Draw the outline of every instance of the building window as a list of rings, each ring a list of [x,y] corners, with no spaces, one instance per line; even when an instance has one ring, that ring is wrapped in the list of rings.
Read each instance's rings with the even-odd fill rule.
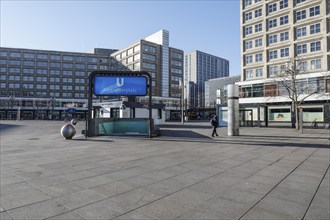
[[[247,70],[246,69],[245,74],[246,79],[251,78],[253,78],[253,70],[249,69],[251,70]]]
[[[10,51],[9,56],[15,58],[20,58],[21,56],[21,54],[17,52],[11,52]]]
[[[251,40],[249,41],[245,41],[245,49],[248,50],[246,49],[251,49],[252,47],[252,41]]]
[[[295,0],[296,4],[298,4],[305,1],[306,0]]]
[[[281,17],[280,18],[280,25],[288,24],[289,20],[289,19],[288,15],[286,15]]]
[[[37,54],[37,59],[48,59],[48,55],[46,54]]]
[[[262,53],[258,54],[256,54],[255,57],[255,62],[259,62],[263,60]]]
[[[311,36],[313,34],[315,34],[320,32],[320,23],[316,24],[310,25],[310,32]]]
[[[73,56],[63,56],[63,60],[66,61],[73,61]]]
[[[245,21],[251,20],[252,18],[252,12],[249,12],[245,13]]]
[[[307,61],[301,61],[299,64],[298,68],[299,70],[304,72],[305,71],[307,70]]]
[[[277,57],[277,50],[272,50],[274,51],[269,51],[269,60],[276,59]]]
[[[262,77],[263,75],[263,69],[259,68],[260,69],[256,69],[256,77]]]
[[[276,19],[272,19],[268,21],[268,28],[272,28],[277,26],[277,19],[275,18]]]
[[[262,38],[257,38],[259,39],[255,39],[255,47],[258,47],[262,46]]]
[[[252,34],[252,26],[248,26],[250,27],[245,27],[245,35],[248,35]]]
[[[289,32],[284,32],[280,33],[280,41],[285,41],[289,39]]]
[[[256,10],[255,11],[255,18],[262,16],[262,9],[261,8]]]
[[[252,5],[252,0],[245,0],[245,7]]]
[[[311,60],[311,70],[321,69],[321,59],[314,59],[316,60]]]
[[[75,61],[78,62],[86,62],[86,57],[82,57],[78,56],[76,58],[75,56]]]
[[[156,47],[151,46],[147,45],[143,45],[142,48],[142,50],[147,52],[156,53]]]
[[[25,54],[22,56],[26,59],[34,59],[35,57],[35,55],[33,54],[27,53],[29,54]]]
[[[297,45],[297,55],[298,55],[302,54],[307,53],[307,45],[305,44],[299,44],[301,45]]]
[[[268,13],[271,13],[276,11],[277,10],[277,6],[276,8],[277,4],[275,3],[271,4],[269,4],[268,7]]]
[[[155,63],[156,60],[156,56],[154,55],[146,54],[142,54],[142,59],[150,61],[154,61]]]
[[[246,56],[245,57],[245,63],[248,64],[253,62],[253,60],[252,55],[248,55]]]
[[[57,61],[61,60],[61,56],[57,55],[50,55],[50,59],[53,60],[59,60]]]
[[[152,70],[156,69],[156,65],[155,64],[147,63],[143,62],[143,68],[150,69],[154,69]]]
[[[268,37],[268,41],[269,45],[277,42],[277,34],[273,34],[275,35],[269,35]]]
[[[316,7],[312,7],[309,9],[310,13],[310,17],[312,17],[320,14],[320,6],[314,6]]]
[[[299,38],[307,35],[307,31],[306,27],[301,27],[296,29],[296,34],[297,38]]]
[[[296,14],[296,21],[298,21],[306,18],[306,10],[300,10],[302,11],[297,11]]]
[[[281,0],[280,3],[280,9],[282,9],[288,7],[288,0]]]
[[[281,57],[288,57],[289,55],[289,48],[284,48],[282,49],[281,49],[280,53],[281,51]]]
[[[278,66],[269,66],[269,76],[276,76],[278,73]]]
[[[261,24],[256,24],[255,27],[255,32],[259,32],[262,31],[262,24],[260,23]]]
[[[315,42],[313,42],[310,44],[311,50],[311,52],[320,51],[321,49],[321,42],[319,41]]]

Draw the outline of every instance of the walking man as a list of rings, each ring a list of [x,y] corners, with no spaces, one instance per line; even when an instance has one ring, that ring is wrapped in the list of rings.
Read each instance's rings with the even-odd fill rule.
[[[218,119],[217,115],[213,115],[215,116],[211,119],[211,123],[213,127],[212,136],[213,138],[215,134],[217,136],[218,136],[217,131],[218,123]]]

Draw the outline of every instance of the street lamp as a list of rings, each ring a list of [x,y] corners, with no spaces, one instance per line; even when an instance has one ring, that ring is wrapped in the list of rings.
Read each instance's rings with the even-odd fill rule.
[[[49,98],[51,98],[51,120],[53,120],[53,116],[54,106],[54,97],[53,96]]]
[[[184,84],[182,80],[180,80],[179,83],[179,87],[181,90],[180,100],[180,104],[181,120],[182,124],[184,124]]]

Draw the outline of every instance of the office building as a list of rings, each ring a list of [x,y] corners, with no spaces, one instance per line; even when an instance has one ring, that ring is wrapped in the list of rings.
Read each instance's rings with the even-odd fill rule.
[[[240,87],[240,104],[243,105],[253,107],[261,105],[269,121],[291,121],[291,102],[288,97],[286,89],[276,80],[281,72],[286,70],[292,62],[299,72],[297,79],[298,90],[300,90],[302,98],[309,95],[302,104],[305,112],[304,120],[309,121],[311,117],[315,118],[319,121],[330,121],[330,115],[329,103],[330,99],[330,31],[330,5],[329,0],[241,0],[241,82],[237,83]],[[308,87],[308,93],[305,92]]]
[[[225,77],[229,76],[229,61],[225,59],[196,50],[185,55],[185,74],[184,78],[185,82],[185,98],[187,101],[188,108],[205,108],[205,81],[216,78]]]
[[[205,107],[208,108],[216,108],[216,105],[227,105],[227,89],[228,85],[233,84],[240,81],[240,75],[236,76],[228,77],[226,77],[211,79],[205,82]]]
[[[169,110],[180,103],[181,90],[179,88],[179,81],[182,81],[183,71],[183,51],[181,50],[169,47],[169,35],[168,31],[163,30],[123,49],[119,50],[99,48],[95,48],[92,53],[86,53],[10,48],[0,47],[0,54],[1,69],[0,82],[0,118],[6,118],[15,119],[19,117],[27,119],[38,118],[42,119],[51,118],[63,118],[70,110],[80,117],[84,118],[87,111],[88,77],[91,72],[96,70],[137,71],[147,71],[151,73],[152,77],[152,85],[153,103],[159,103],[166,104]],[[138,102],[147,103],[148,97],[139,97]],[[102,97],[101,102],[112,97]]]

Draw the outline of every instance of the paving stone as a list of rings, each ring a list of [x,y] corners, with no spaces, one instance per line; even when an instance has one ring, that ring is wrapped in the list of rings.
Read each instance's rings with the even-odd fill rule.
[[[281,213],[285,215],[291,216],[291,218],[296,219],[301,219],[306,211],[309,204],[303,205],[299,203],[273,197],[269,196],[267,196],[255,207],[261,208],[275,212]]]
[[[27,191],[32,190],[35,188],[29,184],[25,182],[18,182],[20,183],[16,183],[3,185],[2,184],[0,192],[1,197],[12,194],[17,193],[23,192],[21,193],[23,193]]]
[[[241,190],[233,189],[230,188],[218,194],[218,197],[236,202],[252,205],[256,204],[259,200],[261,200],[264,195],[264,194],[252,192],[252,191]]]
[[[205,193],[196,191],[189,189],[185,189],[171,195],[167,197],[166,198],[170,200],[175,200],[181,202],[182,204],[186,204],[189,206],[193,207],[197,206],[214,197],[215,196]]]
[[[281,220],[279,219],[286,220],[291,220],[296,219],[291,217],[293,216],[282,214],[284,213],[278,212],[280,213],[269,210],[255,207],[252,209],[241,218],[243,220]]]
[[[149,215],[158,219],[174,219],[191,210],[195,208],[188,206],[187,205],[179,201],[174,200],[170,200],[165,198],[165,199],[158,200],[149,204],[148,204],[136,210],[140,212]]]
[[[111,197],[116,195],[121,194],[128,191],[130,191],[135,188],[129,184],[124,183],[126,182],[120,181],[116,181],[118,182],[113,182],[106,184],[93,188],[93,190],[104,195],[108,197]]]
[[[48,218],[46,219],[49,220],[84,220],[84,218],[83,218],[79,215],[73,211],[71,211],[61,214]]]
[[[226,187],[232,186],[238,183],[243,179],[241,178],[235,178],[224,176],[222,174],[218,174],[220,175],[217,175],[213,177],[209,178],[205,180],[206,182],[215,183],[220,185]]]
[[[82,170],[84,171],[78,171],[70,173],[63,174],[62,177],[70,181],[72,181],[88,178],[94,176],[96,176],[95,173],[88,171]]]
[[[75,181],[73,181],[73,183],[83,187],[86,188],[92,188],[109,183],[115,180],[113,180],[102,175],[98,175],[100,176],[96,176],[82,179]]]
[[[5,211],[1,211],[0,214],[0,219],[3,220],[12,220],[11,216],[6,212]]]
[[[183,214],[176,219],[187,220],[191,220],[195,219],[197,220],[206,219],[213,220],[226,219],[230,219],[230,218],[219,213],[211,211],[212,210],[208,210],[197,208],[194,209],[189,211]]]
[[[196,184],[195,184],[186,188],[187,189],[189,189],[193,191],[201,192],[206,193],[210,195],[215,196],[224,192],[228,189],[228,187],[222,186],[216,183],[204,181],[201,182]]]
[[[114,207],[118,210],[120,210],[124,213],[128,212],[142,206],[157,200],[161,198],[162,196],[153,193],[149,191],[147,191],[143,189],[138,189],[131,191],[115,196],[110,199],[113,203],[112,202],[112,207]]]
[[[84,190],[85,188],[71,182],[65,182],[67,183],[63,183],[47,187],[40,189],[41,191],[51,197],[57,197],[73,193]]]
[[[237,184],[232,187],[232,189],[243,190],[249,191],[261,194],[265,194],[264,195],[272,190],[274,186],[266,184],[256,182],[248,180],[244,180]]]
[[[322,220],[326,220],[330,219],[330,211],[329,207],[330,207],[329,201],[329,197],[327,198],[328,202],[322,207],[320,207],[318,202],[312,204],[308,210],[304,219],[309,220],[316,220],[314,219]]]
[[[0,199],[1,206],[5,209],[8,210],[19,207],[28,205],[34,203],[50,199],[50,197],[40,191],[36,189],[29,189],[31,190],[27,191],[18,192],[4,196],[1,196]]]
[[[30,220],[43,219],[47,218],[63,213],[69,211],[64,205],[59,203],[54,200],[47,200],[47,201],[36,203],[19,208],[13,209],[9,211],[8,212],[13,219],[32,219]]]
[[[315,193],[318,186],[318,184],[316,182],[312,184],[310,183],[305,183],[297,181],[288,180],[284,180],[277,186],[282,187],[289,188],[291,190],[300,191],[308,193],[313,194]]]
[[[78,192],[63,196],[56,198],[56,202],[57,201],[72,209],[87,205],[106,198],[106,196],[97,192],[93,190],[87,189],[88,190],[78,191]]]
[[[225,199],[219,197],[215,197],[207,201],[198,207],[199,208],[203,210],[210,210],[210,211],[219,213],[220,215],[225,217],[228,219],[235,219],[241,216],[246,212],[248,211],[251,206],[247,204],[236,202],[231,200]]]
[[[45,187],[62,183],[67,182],[68,182],[68,180],[59,176],[53,176],[44,178],[29,180],[26,182],[37,188],[41,188]]]
[[[123,213],[113,208],[112,201],[113,200],[108,199],[106,200],[101,201],[76,209],[75,212],[77,213],[85,219],[111,219],[122,214],[124,214]]]
[[[136,210],[134,210],[132,211],[127,213],[119,216],[120,217],[115,217],[114,220],[148,220],[155,219],[155,217],[150,216],[144,213],[142,213]]]
[[[299,203],[304,205],[308,205],[311,201],[313,197],[313,194],[301,191],[296,191],[285,187],[279,186],[270,192],[269,196],[274,197],[281,199],[288,200],[290,201]]]

